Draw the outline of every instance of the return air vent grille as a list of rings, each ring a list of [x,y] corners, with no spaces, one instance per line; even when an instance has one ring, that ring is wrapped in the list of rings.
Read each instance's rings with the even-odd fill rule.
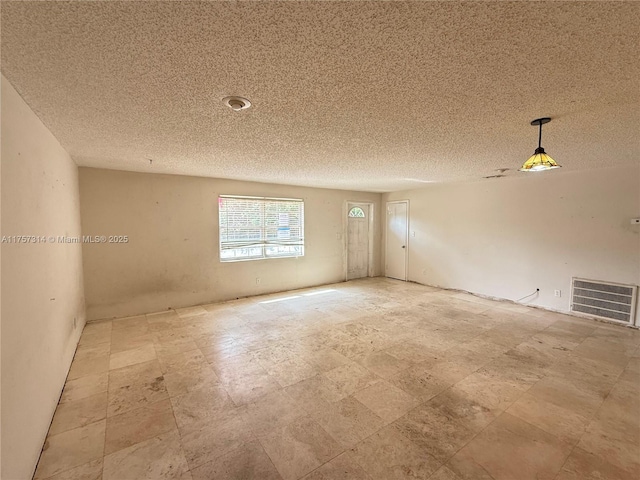
[[[572,303],[570,310],[609,320],[612,320],[630,325],[634,325],[637,288],[637,286],[616,284],[577,278],[573,278]]]

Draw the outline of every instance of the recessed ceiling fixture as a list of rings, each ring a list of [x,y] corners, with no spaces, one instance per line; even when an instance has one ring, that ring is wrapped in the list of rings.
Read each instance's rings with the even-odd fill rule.
[[[242,97],[234,96],[229,96],[222,99],[223,103],[234,111],[238,111],[245,110],[251,107],[251,102],[247,99]]]
[[[539,126],[539,144],[533,155],[527,160],[519,170],[525,172],[549,170],[560,167],[544,150],[541,146],[542,125],[551,121],[551,118],[547,117],[532,120],[531,125],[535,126]]]

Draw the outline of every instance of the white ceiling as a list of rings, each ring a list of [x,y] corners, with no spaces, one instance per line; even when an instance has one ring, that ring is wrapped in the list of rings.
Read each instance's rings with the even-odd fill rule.
[[[543,146],[567,171],[639,162],[640,86],[640,3],[630,2],[270,2],[74,2],[2,2],[2,71],[79,165],[136,171],[204,176],[357,190],[388,191],[419,187],[430,182],[467,180],[495,174],[499,168],[517,169],[537,146],[537,129],[528,124],[536,117],[551,116],[554,120],[543,128]],[[226,95],[243,95],[255,105],[247,111],[234,112],[220,102]],[[509,171],[509,175],[536,175]]]

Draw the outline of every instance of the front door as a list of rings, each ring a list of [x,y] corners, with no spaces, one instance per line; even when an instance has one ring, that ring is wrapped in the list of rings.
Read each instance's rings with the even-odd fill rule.
[[[347,279],[349,280],[368,276],[369,264],[369,205],[365,204],[358,204],[348,203],[348,217],[347,242],[348,246],[347,253]]]

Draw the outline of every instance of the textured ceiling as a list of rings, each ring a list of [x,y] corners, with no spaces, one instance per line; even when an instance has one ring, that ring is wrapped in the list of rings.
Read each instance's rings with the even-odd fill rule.
[[[194,2],[3,2],[1,11],[2,72],[80,165],[136,171],[204,176],[371,191],[387,191],[418,187],[430,182],[466,180],[496,174],[496,168],[517,169],[537,146],[537,130],[528,123],[536,117],[551,116],[554,120],[543,128],[543,146],[567,171],[639,162],[640,86],[640,3],[631,2]],[[226,95],[244,95],[254,104],[250,110],[234,112],[220,102]],[[508,175],[536,175],[508,171]]]

